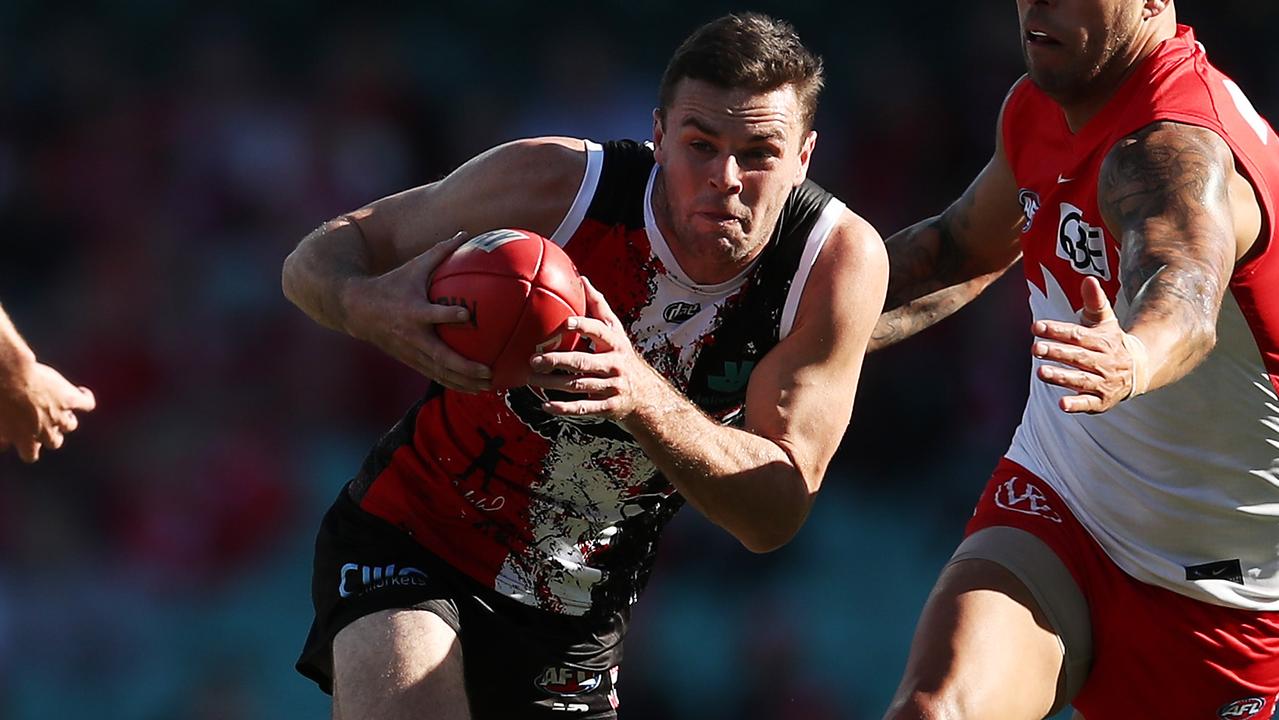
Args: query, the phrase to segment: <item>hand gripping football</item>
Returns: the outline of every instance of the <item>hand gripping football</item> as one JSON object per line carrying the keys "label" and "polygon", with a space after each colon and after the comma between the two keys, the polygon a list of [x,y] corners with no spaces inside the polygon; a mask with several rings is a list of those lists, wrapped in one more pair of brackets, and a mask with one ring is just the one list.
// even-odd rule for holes
{"label": "hand gripping football", "polygon": [[428,298],[433,303],[466,307],[470,314],[470,322],[438,324],[434,328],[444,342],[464,357],[488,365],[493,372],[492,385],[495,390],[524,385],[530,372],[529,359],[538,352],[574,349],[580,336],[563,328],[565,319],[585,313],[585,299],[582,281],[570,258],[554,243],[533,232],[516,229],[500,229],[483,233],[465,242],[436,268],[429,283]]}

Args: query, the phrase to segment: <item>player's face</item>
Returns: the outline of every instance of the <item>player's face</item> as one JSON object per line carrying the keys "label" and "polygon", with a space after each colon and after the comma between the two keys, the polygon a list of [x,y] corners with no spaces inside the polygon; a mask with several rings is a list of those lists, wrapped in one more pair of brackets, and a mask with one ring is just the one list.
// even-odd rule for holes
{"label": "player's face", "polygon": [[770,237],[790,190],[804,180],[817,133],[805,129],[799,100],[791,85],[765,93],[723,88],[698,80],[685,79],[678,84],[665,116],[655,112],[654,133],[656,156],[661,169],[662,195],[654,205],[684,251],[699,267],[728,270],[753,258]]}
{"label": "player's face", "polygon": [[1132,44],[1141,23],[1144,4],[1141,0],[1017,0],[1022,34],[1022,48],[1029,76],[1043,90],[1059,99],[1067,100],[1086,95],[1091,84],[1125,53]]}

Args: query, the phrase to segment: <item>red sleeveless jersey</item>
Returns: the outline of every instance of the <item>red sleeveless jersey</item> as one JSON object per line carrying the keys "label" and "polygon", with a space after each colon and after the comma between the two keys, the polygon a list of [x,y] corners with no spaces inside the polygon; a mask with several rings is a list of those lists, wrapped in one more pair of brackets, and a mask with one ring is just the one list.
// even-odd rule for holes
{"label": "red sleeveless jersey", "polygon": [[[639,595],[649,573],[659,532],[683,501],[631,436],[611,421],[550,416],[541,410],[542,399],[527,387],[489,394],[463,394],[435,386],[375,448],[349,490],[362,508],[400,527],[450,565],[503,595],[553,612],[576,615],[625,607]],[[757,361],[788,333],[808,272],[845,205],[809,181],[791,192],[770,242],[756,262],[738,277],[716,285],[699,285],[683,274],[655,222],[651,207],[652,187],[659,177],[651,147],[626,141],[588,145],[587,173],[572,209],[552,238],[605,296],[645,360],[708,414],[728,424],[740,419],[748,378]]]}
{"label": "red sleeveless jersey", "polygon": [[1239,170],[1253,183],[1263,216],[1263,230],[1251,252],[1235,267],[1217,324],[1218,344],[1202,364],[1181,381],[1128,401],[1101,415],[1065,414],[1056,407],[1063,390],[1033,378],[1026,412],[1007,456],[1050,482],[1116,563],[1135,578],[1207,601],[1254,609],[1279,610],[1279,421],[1279,249],[1275,249],[1276,195],[1279,190],[1279,140],[1234,82],[1212,66],[1189,28],[1183,26],[1134,70],[1101,111],[1076,133],[1071,131],[1060,106],[1025,78],[1010,93],[1003,115],[1003,142],[1026,216],[1021,239],[1034,318],[1075,321],[1082,306],[1080,284],[1087,275],[1098,278],[1122,320],[1129,310],[1121,284],[1121,239],[1104,223],[1097,202],[1098,174],[1104,159],[1121,139],[1155,122],[1168,121],[1204,127],[1218,134],[1233,150]]}

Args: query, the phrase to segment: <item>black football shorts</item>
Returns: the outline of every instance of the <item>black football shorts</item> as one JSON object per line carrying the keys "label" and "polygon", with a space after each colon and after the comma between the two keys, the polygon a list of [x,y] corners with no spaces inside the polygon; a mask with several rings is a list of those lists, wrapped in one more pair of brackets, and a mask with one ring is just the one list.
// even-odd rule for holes
{"label": "black football shorts", "polygon": [[618,701],[616,687],[628,614],[626,610],[582,617],[563,616],[533,608],[499,594],[454,570],[396,527],[360,509],[344,489],[324,517],[317,537],[312,590],[315,618],[296,668],[330,694],[333,686],[332,642],[342,628],[363,616],[388,609],[415,608],[437,614],[458,633],[462,648],[465,682],[474,720],[526,718],[591,719],[615,718]]}

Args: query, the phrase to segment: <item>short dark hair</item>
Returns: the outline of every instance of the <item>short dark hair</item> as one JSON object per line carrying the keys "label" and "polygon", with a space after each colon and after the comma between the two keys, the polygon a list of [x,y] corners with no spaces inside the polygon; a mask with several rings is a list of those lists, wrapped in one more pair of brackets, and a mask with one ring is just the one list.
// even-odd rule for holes
{"label": "short dark hair", "polygon": [[798,98],[806,131],[812,128],[819,95],[824,83],[822,59],[805,48],[792,24],[758,13],[749,12],[723,16],[698,28],[676,50],[663,75],[659,91],[659,110],[664,114],[673,99],[675,88],[684,78],[699,80],[727,89],[743,88],[756,92],[767,92],[789,85],[793,85]]}

